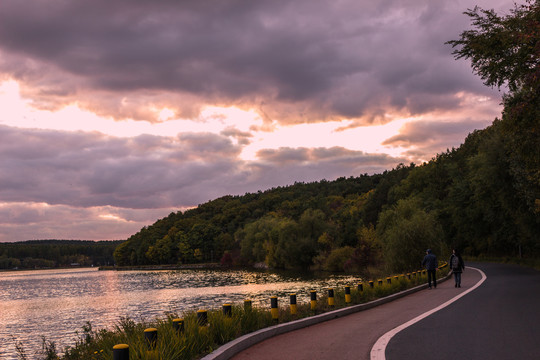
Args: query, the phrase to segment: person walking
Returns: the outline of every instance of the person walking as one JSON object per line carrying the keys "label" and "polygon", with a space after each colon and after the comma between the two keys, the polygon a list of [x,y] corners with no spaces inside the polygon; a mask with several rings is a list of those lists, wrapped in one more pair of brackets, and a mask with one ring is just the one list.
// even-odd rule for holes
{"label": "person walking", "polygon": [[455,248],[449,260],[449,263],[453,273],[455,281],[455,287],[460,288],[461,286],[461,279],[462,271],[463,273],[465,267],[464,262],[458,251]]}
{"label": "person walking", "polygon": [[436,271],[438,263],[435,254],[432,253],[431,249],[427,249],[424,258],[422,262],[422,266],[425,266],[428,276],[428,286],[430,290],[432,287],[432,280],[433,282],[433,286],[435,289],[437,285],[436,278]]}

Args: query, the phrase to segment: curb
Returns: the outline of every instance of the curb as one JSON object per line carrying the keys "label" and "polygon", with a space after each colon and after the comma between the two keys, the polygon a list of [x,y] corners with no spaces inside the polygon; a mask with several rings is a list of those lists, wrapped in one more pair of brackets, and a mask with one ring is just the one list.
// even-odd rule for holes
{"label": "curb", "polygon": [[[261,329],[251,333],[244,335],[221,346],[209,354],[201,358],[201,360],[226,360],[246,349],[262,341],[275,336],[334,319],[372,308],[398,299],[427,288],[427,283],[367,303],[356,305],[297,320]],[[436,280],[439,282],[443,282],[451,278],[451,272],[443,278]]]}

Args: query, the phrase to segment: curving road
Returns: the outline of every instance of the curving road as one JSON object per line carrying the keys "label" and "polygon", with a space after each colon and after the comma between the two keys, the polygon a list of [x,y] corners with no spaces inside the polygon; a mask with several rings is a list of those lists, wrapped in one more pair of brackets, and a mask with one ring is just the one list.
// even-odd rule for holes
{"label": "curving road", "polygon": [[[481,285],[454,302],[399,332],[390,338],[385,353],[387,360],[427,359],[540,359],[540,272],[512,265],[490,264],[467,264],[482,270],[488,276]],[[465,271],[462,282],[462,288],[455,288],[452,280],[441,283],[435,290],[423,290],[392,302],[364,311],[277,336],[256,344],[233,357],[234,360],[251,359],[325,359],[329,358],[344,359],[369,359],[373,346],[385,333],[446,303],[470,290],[483,280],[482,272],[470,268]]]}
{"label": "curving road", "polygon": [[[487,276],[486,281],[479,287],[459,300],[395,335],[390,341],[386,350],[386,360],[435,359],[439,360],[454,359],[540,359],[540,272],[534,270],[512,265],[478,263],[470,265],[481,269]],[[467,270],[463,276],[469,275]]]}

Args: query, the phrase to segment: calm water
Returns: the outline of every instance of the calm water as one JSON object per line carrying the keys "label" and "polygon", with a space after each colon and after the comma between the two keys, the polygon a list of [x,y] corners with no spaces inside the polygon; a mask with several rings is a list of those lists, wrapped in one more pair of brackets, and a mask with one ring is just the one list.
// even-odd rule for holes
{"label": "calm water", "polygon": [[252,298],[254,305],[268,305],[270,296],[278,296],[282,305],[288,303],[288,293],[297,292],[299,301],[308,301],[309,290],[323,291],[329,287],[336,287],[352,284],[360,279],[349,276],[329,276],[318,278],[281,273],[249,271],[183,270],[173,271],[101,271],[95,269],[70,269],[11,272],[0,272],[0,359],[16,360],[15,341],[22,341],[27,355],[31,358],[41,347],[42,337],[55,342],[60,350],[67,345],[72,345],[83,325],[90,321],[94,329],[109,328],[117,322],[119,318],[128,316],[136,320],[151,320],[157,317],[164,317],[167,312],[180,314],[185,310],[218,308],[226,302],[242,303],[244,298]]}

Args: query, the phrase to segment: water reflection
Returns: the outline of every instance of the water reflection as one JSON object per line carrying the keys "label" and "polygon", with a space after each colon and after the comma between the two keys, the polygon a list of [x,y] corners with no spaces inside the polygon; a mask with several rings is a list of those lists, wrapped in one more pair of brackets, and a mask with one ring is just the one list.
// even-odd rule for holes
{"label": "water reflection", "polygon": [[15,340],[23,342],[29,358],[41,347],[41,336],[56,342],[59,348],[73,344],[78,331],[89,321],[95,329],[112,327],[121,317],[130,317],[137,321],[162,317],[166,312],[180,314],[184,311],[205,308],[216,308],[227,302],[240,303],[246,298],[251,298],[254,305],[266,306],[271,296],[283,297],[284,302],[291,292],[297,293],[299,303],[308,301],[310,290],[324,291],[327,287],[340,287],[360,281],[354,276],[318,276],[310,274],[236,270],[230,271],[201,270],[163,271],[98,271],[94,269],[69,269],[63,270],[29,271],[0,273],[0,299],[2,306],[0,313],[0,359],[15,360]]}

